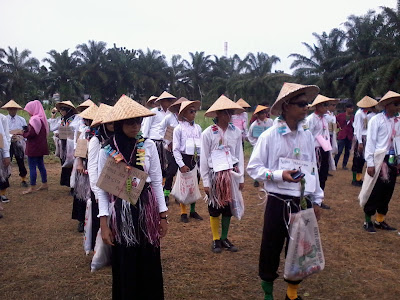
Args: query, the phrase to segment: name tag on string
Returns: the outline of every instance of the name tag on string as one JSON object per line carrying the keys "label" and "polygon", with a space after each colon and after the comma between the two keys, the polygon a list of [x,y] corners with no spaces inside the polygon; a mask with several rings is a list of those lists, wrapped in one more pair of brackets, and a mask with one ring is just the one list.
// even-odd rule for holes
{"label": "name tag on string", "polygon": [[233,167],[232,159],[230,151],[226,148],[222,149],[218,149],[214,150],[211,152],[211,156],[213,167],[214,172],[218,172],[220,171],[232,169]]}
{"label": "name tag on string", "polygon": [[[318,170],[316,164],[308,161],[298,160],[288,158],[284,158],[280,157],[279,160],[279,170],[291,170],[295,169],[300,171],[305,174],[305,191],[311,193],[315,192],[316,186],[316,176],[318,176]],[[300,183],[280,182],[277,184],[279,188],[298,191],[300,192]]]}
{"label": "name tag on string", "polygon": [[321,135],[319,135],[315,137],[317,141],[324,151],[331,151],[332,149],[332,147],[329,138],[325,138]]}
{"label": "name tag on string", "polygon": [[171,141],[172,143],[173,139],[173,135],[174,127],[168,125],[166,129],[165,135],[164,136],[164,140]]}
{"label": "name tag on string", "polygon": [[199,138],[189,138],[186,140],[185,147],[185,153],[188,155],[194,155],[195,153],[200,154],[200,148],[201,142]]}
{"label": "name tag on string", "polygon": [[78,139],[76,147],[74,156],[76,157],[85,158],[87,157],[88,149],[88,141],[85,139]]}
{"label": "name tag on string", "polygon": [[258,138],[267,128],[263,126],[259,126],[257,125],[253,127],[252,131],[252,135],[253,137]]}

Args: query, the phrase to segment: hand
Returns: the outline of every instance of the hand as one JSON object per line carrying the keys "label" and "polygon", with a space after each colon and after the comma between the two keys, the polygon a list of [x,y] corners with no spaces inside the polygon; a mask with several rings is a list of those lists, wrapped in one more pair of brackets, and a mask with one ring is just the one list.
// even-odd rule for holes
{"label": "hand", "polygon": [[244,183],[239,183],[239,190],[242,191],[243,191],[244,187]]}
{"label": "hand", "polygon": [[114,240],[114,238],[110,229],[107,224],[101,224],[101,234],[103,242],[108,245],[114,246],[113,242]]}
{"label": "hand", "polygon": [[374,177],[375,173],[375,167],[367,167],[367,172],[369,176]]}
{"label": "hand", "polygon": [[210,192],[210,191],[209,187],[204,187],[204,191],[207,195],[208,197]]}
{"label": "hand", "polygon": [[79,158],[77,158],[77,166],[76,171],[81,174],[85,174],[85,169],[83,168],[83,164],[81,159]]}
{"label": "hand", "polygon": [[293,174],[297,172],[299,170],[284,170],[282,174],[282,176],[283,180],[288,182],[292,182],[296,183],[301,181],[301,178],[296,179],[296,180],[292,178],[291,174]]}
{"label": "hand", "polygon": [[159,231],[161,239],[162,238],[166,236],[168,229],[168,223],[166,219],[161,219],[160,222],[160,226]]}
{"label": "hand", "polygon": [[57,131],[56,133],[54,133],[55,138],[56,137],[59,137],[59,135]]}
{"label": "hand", "polygon": [[363,144],[361,143],[359,143],[358,146],[358,152],[363,152],[364,150]]}
{"label": "hand", "polygon": [[189,167],[185,165],[184,166],[180,168],[181,173],[185,173],[190,171]]}
{"label": "hand", "polygon": [[10,161],[11,162],[9,157],[7,158],[3,158],[3,163],[4,167],[8,167],[10,165]]}
{"label": "hand", "polygon": [[321,209],[319,205],[315,204],[313,206],[314,211],[317,221],[319,221],[321,217]]}
{"label": "hand", "polygon": [[171,152],[172,152],[172,142],[168,144],[168,151]]}

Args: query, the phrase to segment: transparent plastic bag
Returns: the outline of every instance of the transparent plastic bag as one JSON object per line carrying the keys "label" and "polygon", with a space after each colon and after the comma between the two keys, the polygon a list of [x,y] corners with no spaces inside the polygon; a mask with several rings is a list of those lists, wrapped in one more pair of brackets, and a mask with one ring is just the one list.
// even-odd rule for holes
{"label": "transparent plastic bag", "polygon": [[241,177],[241,174],[231,171],[232,185],[232,201],[230,207],[232,215],[238,219],[240,221],[244,214],[244,203],[242,194],[239,188],[240,181]]}
{"label": "transparent plastic bag", "polygon": [[2,183],[6,181],[11,175],[11,163],[8,167],[4,167],[3,162],[4,154],[2,149],[0,149],[0,182]]}
{"label": "transparent plastic bag", "polygon": [[197,173],[197,166],[194,169],[186,173],[183,173],[178,170],[175,182],[172,190],[170,195],[174,196],[177,201],[186,205],[189,204],[194,203],[200,199],[201,199],[201,195],[198,184]]}
{"label": "transparent plastic bag", "polygon": [[66,143],[65,160],[63,165],[61,166],[64,168],[71,168],[73,165],[75,157],[74,156],[74,142],[72,139],[68,139],[67,138]]}
{"label": "transparent plastic bag", "polygon": [[87,256],[90,253],[92,245],[92,210],[92,203],[91,199],[88,199],[87,201],[85,215],[84,229],[83,244],[84,250]]}
{"label": "transparent plastic bag", "polygon": [[321,243],[318,225],[315,215],[314,210],[310,208],[291,215],[291,221],[289,233],[290,239],[288,250],[285,262],[284,277],[287,280],[295,281],[302,280],[311,275],[319,272],[323,270],[325,266],[325,261]]}
{"label": "transparent plastic bag", "polygon": [[106,245],[103,241],[101,235],[101,230],[100,228],[97,234],[94,251],[94,255],[92,259],[91,266],[91,272],[93,272],[107,266],[111,264],[111,256],[112,250],[110,245]]}

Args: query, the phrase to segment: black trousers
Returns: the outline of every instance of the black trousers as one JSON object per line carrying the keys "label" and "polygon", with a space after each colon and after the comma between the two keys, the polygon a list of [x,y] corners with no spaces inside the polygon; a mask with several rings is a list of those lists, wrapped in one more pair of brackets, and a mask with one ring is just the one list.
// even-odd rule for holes
{"label": "black trousers", "polygon": [[86,202],[77,198],[74,195],[73,199],[72,216],[71,218],[79,221],[80,222],[84,222],[85,220]]}
{"label": "black trousers", "polygon": [[[371,216],[375,214],[376,212],[380,214],[386,215],[388,211],[388,206],[390,201],[393,194],[394,189],[396,181],[397,173],[397,168],[394,166],[389,166],[389,182],[384,182],[379,176],[377,181],[367,202],[364,207],[365,214]],[[386,163],[388,158],[386,155],[385,159]]]}
{"label": "black trousers", "polygon": [[[359,145],[358,141],[357,141],[354,148],[354,154],[353,159],[352,172],[358,173],[362,173],[363,171],[364,163],[365,165],[364,153],[358,151],[358,145]],[[365,143],[363,143],[364,147],[365,149]]]}
{"label": "black trousers", "polygon": [[336,167],[337,165],[344,148],[345,153],[344,154],[342,166],[345,167],[347,166],[348,161],[350,153],[351,146],[352,144],[352,140],[350,140],[346,138],[347,139],[342,139],[337,141],[338,147],[338,152],[334,158],[335,162]]}
{"label": "black trousers", "polygon": [[25,177],[27,174],[27,170],[24,163],[24,155],[18,152],[22,152],[20,151],[16,151],[15,146],[16,148],[16,143],[11,142],[10,151],[10,159],[12,162],[14,155],[19,169],[19,176],[21,177]]}
{"label": "black trousers", "polygon": [[178,166],[176,162],[172,152],[168,151],[166,151],[166,156],[168,164],[166,171],[166,178],[164,186],[164,190],[166,190],[171,191],[172,187],[173,179],[177,172],[178,168]]}
{"label": "black trousers", "polygon": [[329,169],[330,151],[324,151],[321,147],[317,147],[316,150],[317,157],[318,163],[318,171],[321,189],[324,190],[326,181],[327,181]]}
{"label": "black trousers", "polygon": [[[285,202],[270,194],[267,203],[265,210],[261,247],[259,261],[259,276],[262,280],[271,282],[279,277],[277,271],[279,267],[280,257],[284,244],[286,243],[285,248],[285,256],[286,256],[290,240],[286,226],[289,219],[287,207]],[[300,198],[276,194],[275,195],[283,199],[291,199],[290,204],[292,213],[295,213],[299,211]],[[288,282],[294,284],[300,283],[302,281],[291,281],[285,280]]]}
{"label": "black trousers", "polygon": [[98,203],[96,201],[95,196],[93,192],[91,192],[91,198],[92,204],[91,208],[92,218],[92,239],[91,244],[92,250],[94,250],[95,244],[96,239],[98,231],[100,227],[100,219],[97,217],[99,213]]}

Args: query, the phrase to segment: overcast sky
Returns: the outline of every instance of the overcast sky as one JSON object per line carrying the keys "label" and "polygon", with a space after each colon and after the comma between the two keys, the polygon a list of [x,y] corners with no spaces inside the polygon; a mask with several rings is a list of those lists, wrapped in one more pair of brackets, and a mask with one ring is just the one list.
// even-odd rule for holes
{"label": "overcast sky", "polygon": [[369,10],[380,10],[378,6],[396,7],[396,0],[340,0],[332,1],[302,0],[279,0],[275,1],[257,0],[234,1],[218,0],[187,1],[179,0],[112,0],[70,0],[66,1],[54,0],[0,0],[0,49],[8,46],[31,50],[34,57],[42,60],[50,50],[62,51],[69,48],[71,54],[75,49],[76,45],[93,40],[106,42],[108,47],[112,47],[115,42],[117,46],[124,46],[130,49],[156,49],[161,51],[169,62],[172,54],[181,54],[184,58],[188,58],[188,52],[203,51],[207,54],[224,56],[224,42],[228,42],[228,57],[236,53],[242,58],[249,52],[261,52],[278,56],[282,61],[274,67],[290,73],[291,59],[287,58],[290,53],[308,54],[301,42],[314,43],[313,32],[320,34],[340,26],[351,14],[362,15]]}

